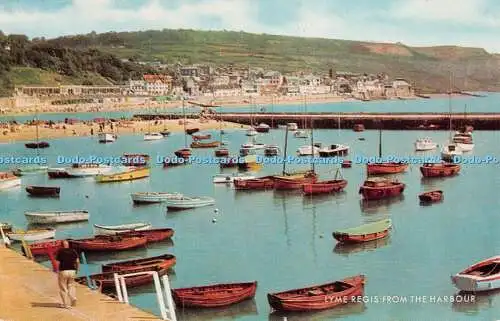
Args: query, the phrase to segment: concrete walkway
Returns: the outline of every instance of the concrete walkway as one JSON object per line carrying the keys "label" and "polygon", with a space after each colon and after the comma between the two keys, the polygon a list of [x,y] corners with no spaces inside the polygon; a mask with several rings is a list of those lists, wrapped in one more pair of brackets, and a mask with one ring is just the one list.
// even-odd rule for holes
{"label": "concrete walkway", "polygon": [[106,321],[115,320],[132,321],[160,320],[158,317],[129,305],[123,304],[104,295],[80,285],[76,285],[77,299],[77,306],[70,309],[59,308],[61,301],[58,290],[56,274],[42,265],[27,259],[16,252],[6,248],[0,243],[0,320],[7,321],[51,321],[62,320],[66,321],[79,320]]}

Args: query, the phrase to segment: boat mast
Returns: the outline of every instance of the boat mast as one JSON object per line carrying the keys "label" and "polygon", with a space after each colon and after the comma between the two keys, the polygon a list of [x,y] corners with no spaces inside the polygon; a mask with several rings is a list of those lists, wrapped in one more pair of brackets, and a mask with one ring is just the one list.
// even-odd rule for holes
{"label": "boat mast", "polygon": [[[38,112],[38,108],[36,107],[35,109],[35,113],[36,137],[36,152],[37,156],[40,156],[39,145],[39,135]],[[39,105],[35,105],[37,106]]]}
{"label": "boat mast", "polygon": [[185,105],[185,101],[183,96],[182,98],[182,104],[183,116],[184,120],[183,122],[184,132],[185,148],[187,148],[187,139],[186,126],[186,122]]}
{"label": "boat mast", "polygon": [[288,124],[286,127],[285,136],[284,153],[283,167],[282,171],[282,175],[286,175],[286,167],[287,149],[288,131]]}
{"label": "boat mast", "polygon": [[382,158],[382,128],[379,128],[379,158]]}
{"label": "boat mast", "polygon": [[451,101],[452,87],[452,74],[450,71],[449,88],[448,94],[449,108],[449,138],[450,144],[452,141],[452,105]]}
{"label": "boat mast", "polygon": [[314,159],[315,155],[314,148],[314,143],[313,126],[313,119],[311,116],[311,148],[312,154],[311,169],[313,173],[315,170],[315,166]]}

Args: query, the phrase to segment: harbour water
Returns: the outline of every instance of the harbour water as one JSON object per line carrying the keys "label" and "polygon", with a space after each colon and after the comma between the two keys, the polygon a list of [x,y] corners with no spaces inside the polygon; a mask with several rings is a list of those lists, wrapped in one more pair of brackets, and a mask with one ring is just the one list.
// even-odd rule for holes
{"label": "harbour water", "polygon": [[[113,225],[147,220],[157,227],[172,227],[176,231],[173,241],[153,245],[143,249],[112,254],[87,254],[90,272],[99,272],[101,264],[113,261],[170,253],[176,255],[177,263],[170,277],[173,288],[227,282],[259,281],[255,300],[225,309],[203,311],[177,310],[179,320],[284,320],[281,316],[271,315],[265,293],[302,287],[307,285],[329,282],[360,273],[367,276],[365,295],[368,302],[312,314],[288,315],[288,320],[495,320],[500,314],[500,295],[477,296],[475,303],[457,304],[442,301],[457,293],[450,281],[450,276],[477,261],[498,254],[500,250],[498,210],[499,204],[500,164],[464,165],[459,176],[444,179],[422,180],[417,164],[411,165],[407,172],[398,176],[407,186],[403,197],[387,201],[364,203],[357,192],[365,177],[366,167],[355,163],[352,168],[341,170],[349,184],[343,193],[318,197],[304,197],[300,192],[237,192],[227,185],[215,186],[211,177],[221,171],[217,165],[198,164],[166,169],[153,163],[151,177],[143,180],[110,184],[96,184],[92,178],[51,180],[44,175],[22,177],[22,187],[0,193],[0,221],[12,222],[18,228],[27,228],[24,211],[86,209],[91,213],[90,222],[57,226],[57,238],[77,238],[93,235],[92,224]],[[123,135],[113,144],[98,144],[95,138],[85,137],[50,140],[51,148],[39,151],[49,159],[49,166],[60,167],[67,165],[53,163],[58,156],[93,155],[118,156],[124,153],[149,153],[154,161],[157,155],[168,156],[184,144],[183,134],[173,134],[165,140],[146,142],[138,135]],[[133,206],[129,194],[137,191],[168,191],[216,198],[216,206],[168,213],[163,205]],[[388,239],[367,245],[345,247],[336,245],[331,233],[335,230],[386,218],[392,218],[394,227]],[[325,144],[344,143],[351,147],[350,159],[354,160],[356,155],[373,156],[378,154],[378,131],[354,132],[347,130],[317,130],[314,134],[315,141]],[[383,155],[416,155],[412,146],[416,138],[429,136],[442,145],[448,136],[448,132],[388,131],[383,133]],[[474,132],[475,148],[473,156],[495,155],[500,159],[498,132]],[[130,290],[132,304],[159,314],[153,287],[146,286]],[[38,199],[28,197],[23,187],[31,184],[61,186],[61,196],[57,199]],[[432,189],[444,190],[444,202],[429,206],[419,206],[417,194]],[[24,149],[24,142],[0,146],[0,156],[33,155],[35,151]],[[230,131],[225,137],[233,154],[237,153],[240,145],[248,140],[244,131]],[[284,130],[273,130],[256,138],[258,142],[284,145]],[[339,165],[316,165],[321,180],[333,177]],[[293,155],[299,146],[309,144],[309,140],[290,137],[288,152]],[[264,166],[257,175],[279,173],[283,167],[279,164]],[[411,295],[430,301],[432,296],[441,298],[440,302],[411,302]],[[214,150],[194,150],[195,155],[211,157]],[[409,302],[380,302],[387,296],[395,297],[392,301],[405,299]],[[309,165],[290,164],[286,170],[305,168]],[[438,150],[433,153],[420,155],[438,155]]]}

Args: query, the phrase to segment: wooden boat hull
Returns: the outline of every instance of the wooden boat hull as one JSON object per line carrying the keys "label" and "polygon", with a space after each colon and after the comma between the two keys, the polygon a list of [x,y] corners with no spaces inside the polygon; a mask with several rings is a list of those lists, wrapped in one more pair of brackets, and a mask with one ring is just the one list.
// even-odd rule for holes
{"label": "wooden boat hull", "polygon": [[392,221],[389,219],[385,219],[380,221],[374,222],[353,228],[343,230],[335,231],[332,236],[339,242],[344,243],[359,243],[368,242],[380,239],[387,237],[392,226]]}
{"label": "wooden boat hull", "polygon": [[225,157],[229,155],[229,150],[224,148],[225,149],[219,149],[214,152],[215,156],[218,157]]}
{"label": "wooden boat hull", "polygon": [[30,230],[23,232],[17,231],[13,231],[6,234],[11,240],[20,241],[36,241],[53,238],[55,237],[56,230],[54,229],[44,229],[42,230]]}
{"label": "wooden boat hull", "polygon": [[191,135],[194,133],[198,132],[200,129],[198,128],[193,128],[189,129],[186,129],[186,134]]}
{"label": "wooden boat hull", "polygon": [[274,180],[272,176],[266,176],[268,177],[263,177],[254,179],[244,180],[234,180],[233,183],[236,190],[255,190],[270,189],[274,188]]}
{"label": "wooden boat hull", "polygon": [[209,142],[203,142],[195,141],[190,144],[191,149],[192,148],[214,148],[219,147],[221,143],[217,141]]}
{"label": "wooden boat hull", "polygon": [[477,263],[451,277],[451,280],[455,287],[464,292],[486,292],[500,289],[500,269],[498,264],[500,264],[500,256],[496,256],[484,260]]}
{"label": "wooden boat hull", "polygon": [[26,143],[25,146],[26,148],[33,149],[41,149],[50,147],[50,144],[47,142],[41,142],[37,143],[35,142],[33,143]]}
{"label": "wooden boat hull", "polygon": [[30,194],[31,196],[44,197],[44,196],[57,197],[60,195],[60,187],[53,187],[33,186],[30,186],[26,187],[26,192]]}
{"label": "wooden boat hull", "polygon": [[51,178],[71,178],[71,177],[65,168],[49,168],[47,171],[48,177]]}
{"label": "wooden boat hull", "polygon": [[189,158],[192,154],[191,150],[186,148],[184,149],[180,149],[173,153],[178,157],[185,159]]}
{"label": "wooden boat hull", "polygon": [[104,273],[108,272],[131,271],[136,270],[139,268],[147,268],[156,269],[167,270],[173,267],[176,263],[176,256],[169,254],[152,257],[140,259],[123,261],[102,265],[102,272]]}
{"label": "wooden boat hull", "polygon": [[28,222],[32,224],[43,224],[64,223],[77,222],[88,221],[90,216],[88,211],[82,210],[80,211],[71,211],[65,212],[61,211],[53,212],[25,212],[25,216]]}
{"label": "wooden boat hull", "polygon": [[459,164],[453,164],[449,163],[451,164],[435,164],[425,165],[420,167],[420,171],[424,178],[425,177],[445,177],[457,175],[460,171],[461,167]]}
{"label": "wooden boat hull", "polygon": [[214,205],[215,204],[215,200],[211,198],[205,198],[201,199],[188,199],[186,200],[182,199],[168,200],[167,203],[167,209],[172,210],[182,210],[201,207]]}
{"label": "wooden boat hull", "polygon": [[274,180],[274,189],[279,190],[291,190],[302,189],[304,184],[309,184],[314,183],[318,180],[316,176],[311,176],[313,177],[305,177],[293,179],[279,178],[275,177]]}
{"label": "wooden boat hull", "polygon": [[145,246],[147,242],[147,237],[122,237],[118,236],[114,237],[104,236],[100,236],[92,239],[68,240],[70,247],[76,250],[81,251],[119,251],[132,249],[140,247]]}
{"label": "wooden boat hull", "polygon": [[168,239],[172,238],[174,234],[174,230],[170,228],[165,228],[161,229],[153,229],[137,231],[120,233],[121,236],[132,237],[134,236],[139,237],[146,237],[147,241],[147,243],[155,242],[159,242]]}
{"label": "wooden boat hull", "polygon": [[389,234],[389,229],[380,232],[367,234],[363,235],[348,235],[348,234],[333,232],[333,236],[338,242],[347,243],[360,243],[372,241],[384,238],[388,236]]}
{"label": "wooden boat hull", "polygon": [[408,167],[408,164],[402,163],[374,163],[372,164],[367,164],[367,171],[368,175],[377,175],[392,174],[401,173],[406,171]]}
{"label": "wooden boat hull", "polygon": [[58,250],[62,248],[62,240],[57,240],[53,241],[41,242],[30,244],[30,250],[32,255],[35,256],[55,255],[56,254]]}
{"label": "wooden boat hull", "polygon": [[[365,279],[364,275],[359,275],[336,282],[277,293],[267,295],[268,301],[271,307],[277,311],[303,311],[301,312],[322,310],[334,308],[340,305],[352,302],[355,297],[363,295]],[[339,288],[344,289],[340,291],[334,291]]]}
{"label": "wooden boat hull", "polygon": [[145,192],[147,193],[133,193],[131,196],[132,200],[134,204],[149,204],[166,202],[169,199],[182,197],[182,194],[178,193],[149,193]]}
{"label": "wooden boat hull", "polygon": [[140,168],[133,170],[119,173],[106,175],[97,175],[96,178],[96,182],[101,183],[119,182],[135,180],[149,177],[150,176],[150,172],[149,168]]}
{"label": "wooden boat hull", "polygon": [[211,134],[207,134],[205,135],[192,135],[193,140],[200,140],[209,139],[213,136]]}
{"label": "wooden boat hull", "polygon": [[393,197],[399,196],[403,193],[405,188],[405,184],[401,183],[397,183],[399,184],[394,184],[390,186],[382,187],[373,187],[361,186],[358,193],[362,194],[363,198],[367,200],[374,200]]}
{"label": "wooden boat hull", "polygon": [[423,193],[419,195],[419,199],[421,202],[428,203],[438,202],[442,200],[443,198],[443,192],[441,191],[431,191],[429,192]]}
{"label": "wooden boat hull", "polygon": [[330,181],[324,181],[320,182],[310,183],[303,184],[303,191],[305,195],[319,194],[339,192],[343,190],[347,185],[347,180],[334,180]]}
{"label": "wooden boat hull", "polygon": [[[121,271],[102,273],[98,274],[90,275],[90,279],[95,281],[97,286],[102,290],[106,291],[115,290],[115,284],[114,275],[115,273],[122,274],[134,273],[150,271],[156,271],[161,276],[167,274],[167,269],[147,268],[137,268],[137,269]],[[138,287],[139,286],[149,284],[153,282],[153,275],[138,275],[125,278],[125,282],[128,288]],[[79,277],[74,280],[78,283],[83,285],[87,285],[87,277]]]}
{"label": "wooden boat hull", "polygon": [[211,308],[227,306],[241,302],[245,300],[254,298],[257,286],[257,282],[256,282],[225,284],[218,284],[206,286],[188,288],[176,289],[172,289],[172,296],[174,301],[178,307],[203,308]]}

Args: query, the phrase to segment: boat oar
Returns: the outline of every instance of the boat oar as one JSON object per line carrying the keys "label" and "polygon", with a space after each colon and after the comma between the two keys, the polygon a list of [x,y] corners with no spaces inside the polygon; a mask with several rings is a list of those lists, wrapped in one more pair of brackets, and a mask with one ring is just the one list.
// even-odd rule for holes
{"label": "boat oar", "polygon": [[91,279],[89,274],[87,260],[84,252],[81,252],[81,258],[82,266],[82,270],[86,278],[87,284],[87,285],[90,289],[95,290],[97,289],[97,286],[95,280]]}
{"label": "boat oar", "polygon": [[9,247],[11,243],[10,240],[5,234],[3,230],[3,227],[0,226],[0,233],[2,237],[2,239],[6,247]]}

